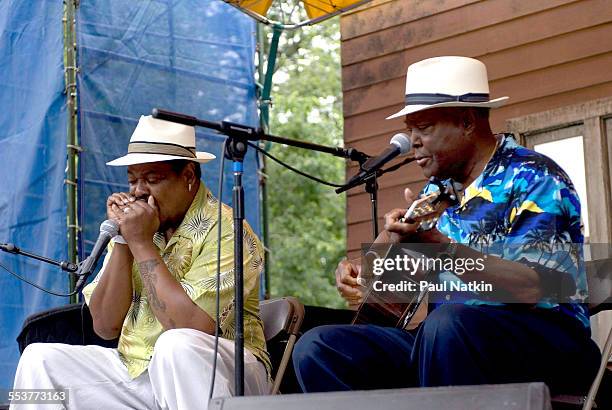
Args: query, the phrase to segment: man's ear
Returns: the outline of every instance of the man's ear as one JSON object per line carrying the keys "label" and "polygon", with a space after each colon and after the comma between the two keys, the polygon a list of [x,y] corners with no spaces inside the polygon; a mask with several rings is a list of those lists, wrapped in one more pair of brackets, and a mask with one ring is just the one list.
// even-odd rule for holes
{"label": "man's ear", "polygon": [[475,131],[477,127],[477,118],[474,109],[468,108],[463,110],[462,115],[461,121],[466,134],[469,135]]}
{"label": "man's ear", "polygon": [[194,184],[196,180],[195,167],[195,163],[194,163],[190,161],[187,165],[183,168],[182,175],[186,180],[186,182],[190,184]]}

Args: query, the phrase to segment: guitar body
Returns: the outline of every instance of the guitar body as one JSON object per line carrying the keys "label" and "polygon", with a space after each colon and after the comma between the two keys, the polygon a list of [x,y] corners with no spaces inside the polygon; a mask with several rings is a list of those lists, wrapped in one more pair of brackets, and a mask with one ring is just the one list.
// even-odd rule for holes
{"label": "guitar body", "polygon": [[411,298],[410,302],[400,302],[394,301],[397,297],[381,294],[382,292],[370,292],[366,297],[365,301],[360,306],[351,324],[375,324],[380,326],[391,327],[405,328],[418,308],[421,300],[425,297],[426,293],[416,292]]}
{"label": "guitar body", "polygon": [[[372,324],[389,327],[406,328],[428,293],[427,289],[419,290],[419,283],[414,276],[407,272],[401,272],[385,273],[375,278],[368,268],[370,264],[366,262],[366,266],[362,266],[362,274],[369,286],[365,293],[364,301],[360,306],[351,324]],[[418,222],[420,231],[432,229],[436,224],[438,218],[447,207],[459,203],[461,185],[450,180],[442,182],[432,177],[429,181],[439,188],[438,192],[427,194],[416,200],[408,210],[403,220],[413,223]],[[386,283],[399,283],[403,281],[414,284],[415,291],[402,291],[400,298],[397,291],[382,291],[374,289],[374,279]],[[395,247],[386,244],[386,250],[381,250],[380,244],[374,244],[366,254],[366,260],[370,254],[377,256],[382,255],[386,258],[393,257],[389,255]],[[429,281],[437,272],[423,272],[425,276],[420,276],[420,280]],[[417,257],[414,253],[405,251],[402,255],[406,254]]]}

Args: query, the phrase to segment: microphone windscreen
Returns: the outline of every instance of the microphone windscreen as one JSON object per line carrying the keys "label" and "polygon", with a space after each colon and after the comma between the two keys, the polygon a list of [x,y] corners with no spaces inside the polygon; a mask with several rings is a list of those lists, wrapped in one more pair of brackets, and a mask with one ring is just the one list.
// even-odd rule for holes
{"label": "microphone windscreen", "polygon": [[392,138],[390,142],[390,143],[395,145],[399,147],[400,149],[400,154],[398,155],[404,155],[408,153],[411,149],[411,141],[407,134],[403,133],[396,133]]}
{"label": "microphone windscreen", "polygon": [[119,227],[117,223],[115,221],[108,219],[103,222],[100,226],[100,232],[109,235],[111,238],[117,236],[119,232]]}

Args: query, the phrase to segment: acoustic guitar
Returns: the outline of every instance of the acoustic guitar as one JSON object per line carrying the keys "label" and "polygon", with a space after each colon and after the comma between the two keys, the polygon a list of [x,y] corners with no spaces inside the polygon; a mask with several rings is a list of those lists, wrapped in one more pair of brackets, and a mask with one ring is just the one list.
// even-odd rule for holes
{"label": "acoustic guitar", "polygon": [[[371,268],[373,260],[377,258],[387,259],[394,257],[391,253],[399,251],[402,257],[407,254],[409,258],[422,258],[423,254],[416,249],[408,249],[390,244],[373,244],[369,249],[365,250],[362,260],[362,277],[366,282],[367,288],[364,299],[351,323],[356,324],[374,324],[382,326],[405,328],[409,323],[427,294],[429,289],[420,290],[415,277],[408,272],[393,272],[393,282],[399,282],[414,283],[415,290],[404,290],[399,295],[397,291],[382,291],[375,289],[375,283],[379,281],[385,283],[385,276],[390,276],[389,271],[375,276]],[[426,231],[435,227],[440,216],[446,208],[460,203],[462,192],[462,185],[451,180],[442,181],[432,176],[428,182],[438,188],[418,198],[409,208],[401,222],[418,223],[417,231]],[[418,280],[427,281],[439,272],[430,270],[422,273]]]}

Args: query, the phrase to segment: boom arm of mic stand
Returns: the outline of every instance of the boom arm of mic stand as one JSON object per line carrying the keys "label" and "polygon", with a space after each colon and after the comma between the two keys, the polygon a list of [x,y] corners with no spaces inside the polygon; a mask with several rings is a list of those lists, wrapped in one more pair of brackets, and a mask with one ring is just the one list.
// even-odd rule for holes
{"label": "boom arm of mic stand", "polygon": [[365,183],[370,179],[375,178],[381,174],[381,170],[377,170],[367,174],[362,177],[350,181],[343,186],[336,189],[335,190],[336,193],[339,194],[357,186],[361,185]]}
{"label": "boom arm of mic stand", "polygon": [[378,178],[384,174],[395,171],[404,165],[415,161],[415,157],[408,157],[399,163],[387,168],[383,169],[379,169],[365,174],[361,177],[357,178],[353,177],[348,183],[341,187],[336,189],[335,192],[339,194],[357,186],[361,185],[367,182],[374,177]]}
{"label": "boom arm of mic stand", "polygon": [[37,260],[60,267],[63,270],[70,273],[76,273],[79,268],[77,264],[71,262],[65,261],[58,261],[22,250],[13,244],[7,243],[9,244],[0,244],[0,250],[17,255],[21,255]]}
{"label": "boom arm of mic stand", "polygon": [[192,116],[156,108],[152,110],[152,117],[159,119],[191,126],[199,126],[215,130],[230,137],[235,137],[251,141],[256,141],[263,140],[286,145],[330,154],[335,156],[349,159],[360,162],[367,160],[370,156],[353,148],[332,147],[311,143],[305,141],[295,140],[269,134],[265,134],[261,128],[255,128],[241,124],[224,121],[220,122],[213,122],[202,120]]}

